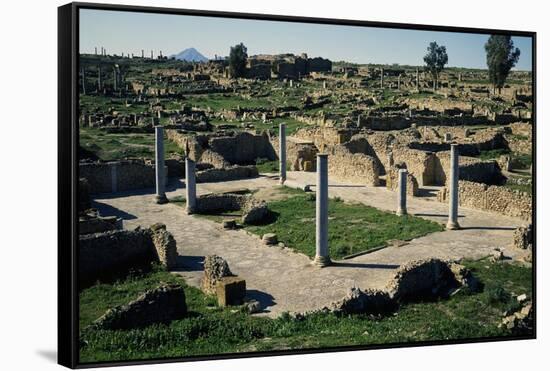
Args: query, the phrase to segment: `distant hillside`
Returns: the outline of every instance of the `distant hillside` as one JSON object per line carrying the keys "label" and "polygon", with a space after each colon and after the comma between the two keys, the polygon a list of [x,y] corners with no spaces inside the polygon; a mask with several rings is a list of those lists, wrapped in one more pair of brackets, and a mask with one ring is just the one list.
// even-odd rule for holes
{"label": "distant hillside", "polygon": [[209,60],[194,48],[187,48],[179,53],[171,56],[178,60],[186,61],[191,62],[206,62]]}

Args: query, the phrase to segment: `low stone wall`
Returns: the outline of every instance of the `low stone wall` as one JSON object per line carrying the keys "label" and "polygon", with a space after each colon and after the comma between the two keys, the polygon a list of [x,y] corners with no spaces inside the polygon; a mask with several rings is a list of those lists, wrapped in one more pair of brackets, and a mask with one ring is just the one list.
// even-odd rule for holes
{"label": "low stone wall", "polygon": [[352,153],[344,145],[337,145],[330,148],[330,155],[328,161],[328,172],[330,176],[340,181],[350,182],[359,184],[363,184],[371,186],[378,186],[380,183],[380,170],[376,160],[372,157],[361,153]]}
{"label": "low stone wall", "polygon": [[90,194],[109,193],[130,190],[147,188],[151,188],[155,186],[155,164],[141,160],[122,160],[124,161],[106,162],[87,162],[79,164],[79,177],[87,179]]}
{"label": "low stone wall", "polygon": [[185,293],[182,286],[175,284],[170,285],[162,284],[160,286],[145,292],[131,302],[110,309],[92,324],[93,327],[101,329],[118,330],[125,330],[146,327],[156,323],[167,323],[185,317],[187,313],[187,309]]}
{"label": "low stone wall", "polygon": [[247,196],[245,195],[229,193],[224,193],[220,194],[211,194],[201,195],[197,197],[196,204],[196,213],[210,213],[222,211],[233,211],[240,210],[244,204],[246,200]]}
{"label": "low stone wall", "polygon": [[221,169],[217,168],[212,168],[196,172],[196,182],[198,183],[215,182],[226,181],[249,178],[256,177],[258,176],[258,169],[253,165],[248,166],[233,166]]}
{"label": "low stone wall", "polygon": [[82,212],[79,216],[79,220],[78,231],[79,235],[98,233],[115,230],[121,230],[123,227],[123,223],[122,219],[115,216],[101,217],[95,209],[89,209],[86,213]]}
{"label": "low stone wall", "polygon": [[[500,167],[496,161],[481,161],[476,158],[472,158],[464,156],[459,156],[459,179],[472,182],[491,184],[501,184],[504,179]],[[433,154],[434,157],[433,182],[429,184],[445,185],[449,179],[450,169],[450,150]]]}
{"label": "low stone wall", "polygon": [[[505,215],[514,217],[518,217],[525,220],[532,220],[532,199],[529,194],[510,189],[502,186],[492,186],[480,183],[459,180],[459,205],[466,207],[494,212]],[[449,192],[448,188],[446,186],[438,192],[437,199],[441,202],[448,202]]]}
{"label": "low stone wall", "polygon": [[121,276],[133,269],[142,267],[146,268],[153,262],[160,262],[169,269],[176,267],[177,249],[173,236],[166,230],[164,225],[156,225],[147,229],[137,228],[133,230],[115,230],[99,233],[83,235],[79,237],[78,250],[78,271],[80,288],[85,287],[99,280],[110,279]]}

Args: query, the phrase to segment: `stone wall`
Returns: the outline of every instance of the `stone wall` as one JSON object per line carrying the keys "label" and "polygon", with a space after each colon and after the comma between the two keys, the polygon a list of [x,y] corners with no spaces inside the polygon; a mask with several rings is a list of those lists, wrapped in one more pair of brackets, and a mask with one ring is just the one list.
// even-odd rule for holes
{"label": "stone wall", "polygon": [[[510,189],[502,186],[495,186],[460,180],[459,183],[459,205],[470,208],[483,210],[528,220],[532,220],[532,198],[529,194]],[[441,202],[448,202],[449,192],[448,188],[446,186],[438,192],[437,199]]]}
{"label": "stone wall", "polygon": [[[398,189],[398,181],[399,167],[395,165],[391,167],[386,172],[386,187],[393,191]],[[419,192],[417,179],[411,174],[409,172],[407,175],[407,195],[412,196],[418,196]]]}
{"label": "stone wall", "polygon": [[[464,156],[459,156],[459,179],[472,182],[491,184],[502,184],[504,179],[500,167],[496,161],[481,161],[475,158],[471,158]],[[444,152],[439,152],[434,154],[434,176],[432,184],[445,185],[449,179],[450,167],[450,151],[446,151]]]}
{"label": "stone wall", "polygon": [[258,172],[257,168],[253,164],[248,166],[233,166],[227,167],[223,169],[216,168],[212,168],[196,172],[196,182],[199,183],[213,182],[228,181],[256,177],[258,176]]}
{"label": "stone wall", "polygon": [[[311,142],[287,136],[286,150],[287,158],[287,166],[290,171],[315,171],[316,165],[316,156],[318,152],[317,147]],[[279,136],[270,138],[271,144],[275,152],[277,158],[279,158]]]}
{"label": "stone wall", "polygon": [[265,158],[271,160],[275,160],[276,156],[267,134],[263,133],[258,135],[245,132],[237,133],[234,135],[217,136],[213,135],[194,135],[185,133],[175,130],[166,130],[167,137],[183,149],[190,158],[197,162],[207,162],[212,161],[212,165],[216,167],[223,167],[227,164],[236,165],[247,165],[254,164],[257,158]]}
{"label": "stone wall", "polygon": [[294,137],[304,140],[310,141],[322,152],[326,151],[329,147],[347,142],[351,139],[351,133],[349,130],[327,127],[312,127],[310,128],[303,128],[298,130],[294,135]]}
{"label": "stone wall", "polygon": [[196,212],[205,214],[223,211],[233,211],[240,210],[244,204],[248,196],[245,195],[229,193],[223,193],[221,194],[211,194],[201,195],[197,197],[196,204]]}
{"label": "stone wall", "polygon": [[176,243],[171,234],[167,232],[164,225],[156,225],[148,229],[137,228],[133,230],[115,230],[94,234],[80,235],[78,246],[78,266],[79,284],[81,288],[94,283],[99,280],[110,279],[121,276],[133,269],[140,268],[147,268],[153,262],[159,262],[170,269],[176,265],[177,251]]}
{"label": "stone wall", "polygon": [[89,187],[89,193],[93,194],[117,192],[136,189],[151,188],[155,186],[155,166],[151,161],[137,160],[122,160],[124,161],[102,162],[83,162],[79,164],[79,177],[87,179]]}
{"label": "stone wall", "polygon": [[376,160],[372,157],[362,153],[353,153],[343,145],[337,145],[330,148],[328,163],[328,171],[329,175],[337,180],[341,181],[367,185],[372,186],[378,186],[380,183],[380,170]]}

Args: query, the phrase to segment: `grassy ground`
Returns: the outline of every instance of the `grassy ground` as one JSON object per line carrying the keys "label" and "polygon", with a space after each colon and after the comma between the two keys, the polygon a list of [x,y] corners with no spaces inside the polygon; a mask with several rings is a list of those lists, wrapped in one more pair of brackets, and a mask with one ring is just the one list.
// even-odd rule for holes
{"label": "grassy ground", "polygon": [[[88,156],[106,161],[123,159],[124,158],[143,158],[154,159],[154,148],[155,138],[154,134],[110,134],[94,128],[80,128],[79,143],[81,147]],[[167,158],[174,154],[182,154],[182,150],[174,143],[165,138],[165,157]]]}
{"label": "grassy ground", "polygon": [[[340,259],[345,256],[356,253],[387,245],[389,240],[408,240],[443,230],[443,226],[437,223],[413,216],[400,216],[358,203],[347,203],[337,199],[329,199],[329,244],[330,254],[333,259]],[[281,200],[267,201],[271,214],[266,224],[243,226],[249,231],[260,236],[266,233],[276,233],[279,240],[288,246],[311,257],[315,257],[315,194],[281,186],[281,191],[287,193],[289,197]],[[241,214],[238,210],[225,213],[219,213],[200,216],[220,223],[223,219],[232,218],[239,218]]]}
{"label": "grassy ground", "polygon": [[[434,340],[469,339],[492,336],[506,336],[510,333],[498,327],[503,311],[518,306],[514,296],[525,293],[531,296],[531,268],[509,264],[494,264],[483,261],[465,263],[486,286],[482,293],[461,292],[447,300],[409,304],[402,307],[395,315],[379,318],[356,315],[341,318],[331,314],[315,314],[299,320],[285,314],[275,319],[251,316],[239,310],[217,308],[215,298],[206,296],[196,288],[187,286],[181,278],[158,269],[141,276],[135,275],[113,284],[98,284],[80,293],[80,324],[81,328],[80,355],[81,362],[128,360],[167,357],[177,357],[218,354],[232,352],[314,348],[333,346],[386,344]],[[168,325],[155,325],[142,329],[118,331],[84,329],[109,308],[133,299],[145,290],[157,286],[160,282],[177,283],[184,287],[189,314],[187,318],[173,322]]]}
{"label": "grassy ground", "polygon": [[[442,226],[434,222],[411,216],[398,216],[361,204],[346,203],[337,199],[329,199],[329,243],[330,255],[335,259],[339,259],[347,255],[386,245],[388,241],[394,239],[407,240],[442,230]],[[269,202],[269,208],[274,215],[273,222],[265,225],[247,226],[246,228],[255,234],[276,233],[280,241],[293,248],[311,257],[315,257],[315,199],[313,194],[303,194],[283,200]]]}

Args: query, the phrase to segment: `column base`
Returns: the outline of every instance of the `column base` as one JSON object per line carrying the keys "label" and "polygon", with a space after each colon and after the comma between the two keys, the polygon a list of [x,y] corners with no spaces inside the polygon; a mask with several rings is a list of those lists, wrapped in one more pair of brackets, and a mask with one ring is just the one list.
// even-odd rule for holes
{"label": "column base", "polygon": [[403,216],[408,214],[406,209],[399,209],[396,211],[396,215],[399,216]]}
{"label": "column base", "polygon": [[164,195],[155,195],[154,199],[155,203],[160,204],[165,204],[169,202],[166,196]]}
{"label": "column base", "polygon": [[187,215],[190,215],[195,213],[196,212],[195,208],[192,208],[186,207],[185,211]]}
{"label": "column base", "polygon": [[316,256],[312,264],[316,266],[321,268],[324,267],[331,265],[332,262],[329,256]]}
{"label": "column base", "polygon": [[449,221],[446,226],[446,229],[449,230],[457,230],[461,228],[458,222],[455,222]]}
{"label": "column base", "polygon": [[279,180],[279,184],[281,185],[285,185],[284,184],[286,180],[286,178],[280,178]]}

